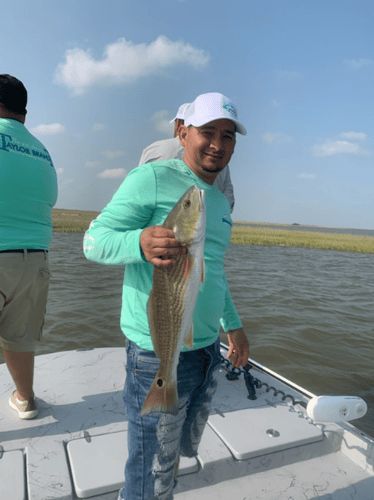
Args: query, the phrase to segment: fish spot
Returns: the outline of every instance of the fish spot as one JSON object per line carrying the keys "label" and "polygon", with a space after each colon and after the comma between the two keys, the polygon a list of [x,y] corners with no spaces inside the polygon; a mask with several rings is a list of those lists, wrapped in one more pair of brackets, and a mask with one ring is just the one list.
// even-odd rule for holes
{"label": "fish spot", "polygon": [[157,386],[161,388],[163,385],[163,381],[162,379],[158,379],[156,383],[157,383]]}

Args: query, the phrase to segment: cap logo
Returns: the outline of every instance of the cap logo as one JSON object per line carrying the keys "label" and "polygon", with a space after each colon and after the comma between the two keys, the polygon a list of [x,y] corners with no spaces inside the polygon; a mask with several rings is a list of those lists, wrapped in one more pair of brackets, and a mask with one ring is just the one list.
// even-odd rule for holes
{"label": "cap logo", "polygon": [[235,107],[231,104],[227,104],[222,107],[225,109],[236,118],[237,118],[237,111]]}

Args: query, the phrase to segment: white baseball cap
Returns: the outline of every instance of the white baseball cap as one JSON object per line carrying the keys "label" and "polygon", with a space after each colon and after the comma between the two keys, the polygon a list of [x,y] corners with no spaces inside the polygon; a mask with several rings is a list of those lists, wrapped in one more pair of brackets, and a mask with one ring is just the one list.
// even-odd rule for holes
{"label": "white baseball cap", "polygon": [[186,107],[184,111],[184,125],[187,127],[191,125],[198,127],[215,120],[222,119],[230,119],[236,126],[236,131],[245,136],[247,133],[245,128],[237,119],[237,109],[234,103],[230,99],[223,95],[218,93],[207,93],[198,96],[193,103]]}
{"label": "white baseball cap", "polygon": [[176,116],[169,122],[172,123],[177,119],[185,120],[184,119],[184,113],[185,109],[189,106],[190,103],[183,103],[178,109]]}

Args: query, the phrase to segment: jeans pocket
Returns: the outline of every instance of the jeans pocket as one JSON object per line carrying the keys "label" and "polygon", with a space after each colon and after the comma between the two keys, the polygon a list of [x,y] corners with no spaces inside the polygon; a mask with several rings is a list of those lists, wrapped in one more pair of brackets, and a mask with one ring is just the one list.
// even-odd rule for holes
{"label": "jeans pocket", "polygon": [[135,377],[138,384],[144,391],[148,391],[151,386],[160,366],[160,360],[153,354],[155,353],[150,352],[154,356],[146,356],[140,355],[137,357],[134,372]]}

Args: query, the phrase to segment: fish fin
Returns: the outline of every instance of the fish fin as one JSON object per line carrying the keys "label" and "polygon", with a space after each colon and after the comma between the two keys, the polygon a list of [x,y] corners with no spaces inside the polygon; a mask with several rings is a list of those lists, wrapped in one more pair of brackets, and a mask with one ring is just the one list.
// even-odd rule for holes
{"label": "fish fin", "polygon": [[191,349],[192,349],[194,340],[194,328],[192,324],[191,327],[186,337],[183,342],[183,345],[188,348]]}
{"label": "fish fin", "polygon": [[204,285],[205,279],[205,262],[203,258],[202,263],[202,268],[201,281]]}
{"label": "fish fin", "polygon": [[157,374],[144,402],[140,415],[142,417],[152,413],[167,413],[177,415],[179,408],[179,402],[176,382],[163,380]]}
{"label": "fish fin", "polygon": [[184,270],[183,275],[186,281],[187,281],[190,275],[192,268],[193,268],[194,260],[193,256],[191,255],[189,251],[188,250],[184,264]]}

